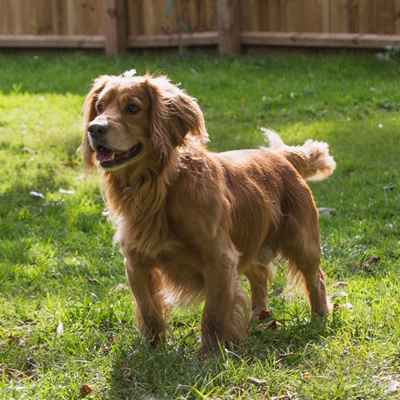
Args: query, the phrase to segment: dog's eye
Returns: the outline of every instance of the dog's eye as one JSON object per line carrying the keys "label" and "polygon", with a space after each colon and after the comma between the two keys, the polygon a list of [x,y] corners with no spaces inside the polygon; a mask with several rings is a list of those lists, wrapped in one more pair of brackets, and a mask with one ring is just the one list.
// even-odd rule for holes
{"label": "dog's eye", "polygon": [[135,114],[139,112],[140,110],[140,108],[135,104],[131,103],[127,105],[126,109],[128,113]]}
{"label": "dog's eye", "polygon": [[101,114],[102,113],[104,109],[102,104],[100,102],[98,105],[97,103],[96,109],[98,114]]}

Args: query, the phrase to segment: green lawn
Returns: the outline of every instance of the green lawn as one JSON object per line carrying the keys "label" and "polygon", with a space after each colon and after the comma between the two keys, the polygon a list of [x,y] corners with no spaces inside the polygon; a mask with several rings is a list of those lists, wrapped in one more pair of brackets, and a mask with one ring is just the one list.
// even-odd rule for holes
{"label": "green lawn", "polygon": [[[373,55],[308,55],[282,54],[233,58],[189,53],[184,59],[172,54],[132,54],[119,59],[79,53],[11,55],[5,52],[0,53],[0,312],[0,399],[15,399],[199,399],[388,399],[400,397],[400,63],[394,59],[382,60]],[[285,284],[285,264],[279,264],[269,303],[275,312],[273,321],[252,321],[248,337],[236,351],[201,359],[198,352],[201,308],[177,310],[171,315],[172,332],[163,346],[153,349],[141,339],[133,323],[135,307],[125,279],[122,256],[112,243],[113,229],[104,216],[97,177],[82,178],[81,160],[76,152],[81,136],[82,104],[92,79],[100,74],[118,74],[135,67],[139,73],[162,71],[198,99],[204,112],[211,140],[209,148],[216,151],[266,145],[260,126],[277,130],[288,144],[299,144],[310,138],[328,141],[338,166],[332,178],[311,185],[321,214],[322,261],[335,311],[325,322],[312,322],[301,290]]]}

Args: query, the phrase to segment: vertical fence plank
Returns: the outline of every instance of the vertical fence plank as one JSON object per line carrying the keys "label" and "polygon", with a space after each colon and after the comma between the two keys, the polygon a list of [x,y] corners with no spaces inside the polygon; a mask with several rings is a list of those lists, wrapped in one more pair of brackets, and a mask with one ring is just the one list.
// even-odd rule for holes
{"label": "vertical fence plank", "polygon": [[321,14],[322,22],[322,27],[321,31],[325,33],[327,33],[331,31],[331,1],[333,0],[324,0],[326,1],[322,1],[321,7],[321,11],[322,15]]}
{"label": "vertical fence plank", "polygon": [[127,11],[128,15],[127,32],[127,36],[132,35],[136,35],[143,34],[144,29],[143,28],[143,21],[142,0],[132,0],[128,2],[128,9]]}
{"label": "vertical fence plank", "polygon": [[52,9],[51,18],[51,22],[52,30],[53,34],[60,35],[62,35],[66,33],[66,27],[65,23],[66,17],[66,10],[64,2],[61,0],[51,0],[51,11]]}
{"label": "vertical fence plank", "polygon": [[382,34],[393,34],[395,29],[394,28],[395,25],[394,20],[395,20],[394,15],[394,4],[393,0],[379,0],[379,5],[377,8],[377,33]]}
{"label": "vertical fence plank", "polygon": [[124,0],[103,0],[104,12],[104,28],[106,47],[106,55],[117,55],[126,51],[126,39],[127,31],[126,27],[127,23],[127,15],[126,4]]}
{"label": "vertical fence plank", "polygon": [[371,2],[371,0],[359,0],[359,32],[362,33],[371,33],[375,31],[375,27],[373,10],[374,2]]}
{"label": "vertical fence plank", "polygon": [[264,16],[260,9],[260,0],[241,0],[240,3],[241,28],[244,31],[258,31],[262,30],[261,27],[261,21]]}
{"label": "vertical fence plank", "polygon": [[400,34],[400,0],[395,0],[394,5],[394,18],[395,30],[395,34]]}
{"label": "vertical fence plank", "polygon": [[52,2],[45,1],[41,1],[41,4],[36,4],[35,11],[35,18],[36,22],[35,33],[38,34],[53,34],[52,17]]}
{"label": "vertical fence plank", "polygon": [[331,32],[336,33],[347,33],[349,29],[348,15],[348,4],[349,0],[336,0],[331,2]]}
{"label": "vertical fence plank", "polygon": [[211,0],[203,1],[205,0],[200,0],[198,6],[200,15],[202,16],[201,20],[203,21],[202,26],[202,31],[213,31],[217,30],[217,17],[216,19],[217,11],[217,7],[216,0]]}
{"label": "vertical fence plank", "polygon": [[77,28],[77,26],[76,5],[72,2],[67,0],[66,5],[66,34],[68,35],[72,35],[76,34]]}
{"label": "vertical fence plank", "polygon": [[2,16],[0,19],[0,33],[3,34],[10,34],[13,30],[10,22],[12,21],[11,14],[11,10],[10,1],[12,0],[0,0],[0,8],[2,11]]}
{"label": "vertical fence plank", "polygon": [[257,8],[252,11],[251,10],[249,11],[255,13],[256,17],[258,21],[258,29],[256,30],[264,31],[268,32],[271,31],[270,17],[271,13],[270,4],[269,0],[265,1],[266,0],[259,0],[257,4]]}
{"label": "vertical fence plank", "polygon": [[321,32],[323,28],[322,25],[322,3],[327,0],[304,0],[303,8],[304,12],[304,19],[303,32]]}
{"label": "vertical fence plank", "polygon": [[240,24],[239,5],[238,0],[218,0],[217,3],[218,27],[219,39],[219,52],[221,55],[226,54],[236,54],[240,53],[241,46],[240,39]]}
{"label": "vertical fence plank", "polygon": [[164,13],[165,9],[164,2],[160,1],[152,0],[143,1],[143,13],[142,17],[145,22],[143,24],[143,33],[148,35],[152,35],[160,32],[159,28],[160,22],[158,17],[161,11]]}
{"label": "vertical fence plank", "polygon": [[305,18],[308,18],[307,12],[304,8],[304,0],[287,0],[286,3],[285,16],[286,14],[286,30],[289,32],[304,32],[303,25]]}
{"label": "vertical fence plank", "polygon": [[102,35],[104,30],[103,25],[103,4],[101,0],[81,0],[80,2],[76,2],[76,7],[77,27],[78,31],[77,33],[85,35]]}

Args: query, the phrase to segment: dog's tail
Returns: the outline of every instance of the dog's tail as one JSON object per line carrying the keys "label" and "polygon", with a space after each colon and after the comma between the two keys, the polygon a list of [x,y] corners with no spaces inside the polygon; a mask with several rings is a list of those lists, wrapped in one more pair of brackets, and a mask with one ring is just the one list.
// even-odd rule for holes
{"label": "dog's tail", "polygon": [[336,164],[333,158],[329,153],[329,147],[327,143],[312,140],[308,140],[301,146],[288,146],[284,143],[279,135],[273,131],[263,128],[261,128],[265,134],[270,144],[269,149],[278,152],[286,158],[295,168],[303,178],[310,180],[321,180],[326,178],[332,174],[336,167]]}

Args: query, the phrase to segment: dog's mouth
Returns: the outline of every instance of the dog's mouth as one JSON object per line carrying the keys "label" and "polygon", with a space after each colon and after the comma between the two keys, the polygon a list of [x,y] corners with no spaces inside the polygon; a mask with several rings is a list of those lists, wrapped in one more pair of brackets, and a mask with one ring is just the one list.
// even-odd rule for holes
{"label": "dog's mouth", "polygon": [[96,158],[100,163],[101,167],[106,168],[110,168],[118,166],[135,157],[141,152],[142,148],[142,144],[143,143],[139,142],[127,151],[123,152],[118,152],[104,147],[100,145],[96,147]]}

